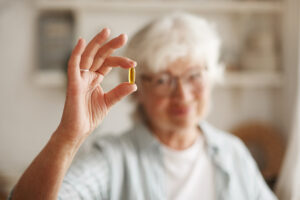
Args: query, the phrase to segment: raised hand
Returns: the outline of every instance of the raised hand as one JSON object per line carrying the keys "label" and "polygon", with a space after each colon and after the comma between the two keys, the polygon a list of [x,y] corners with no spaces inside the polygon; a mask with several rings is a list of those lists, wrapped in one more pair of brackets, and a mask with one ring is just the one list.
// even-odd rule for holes
{"label": "raised hand", "polygon": [[69,140],[83,140],[94,130],[96,126],[100,124],[103,119],[107,114],[110,107],[127,95],[135,91],[137,88],[136,84],[124,83],[120,84],[110,91],[106,93],[102,89],[100,84],[105,76],[108,74],[112,67],[121,67],[127,69],[136,65],[134,61],[124,57],[116,57],[111,55],[115,50],[125,45],[127,40],[127,36],[123,34],[107,42],[106,42],[110,34],[110,30],[106,28],[99,33],[86,45],[84,39],[79,39],[77,44],[73,50],[68,65],[68,78],[67,95],[63,114],[59,128],[64,134],[60,137],[64,137]]}

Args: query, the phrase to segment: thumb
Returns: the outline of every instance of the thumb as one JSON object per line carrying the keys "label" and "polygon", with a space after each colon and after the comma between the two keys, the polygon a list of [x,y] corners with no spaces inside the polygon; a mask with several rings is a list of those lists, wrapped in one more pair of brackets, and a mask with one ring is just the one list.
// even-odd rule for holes
{"label": "thumb", "polygon": [[117,86],[110,91],[104,94],[104,98],[107,108],[109,108],[116,103],[126,96],[132,93],[137,90],[137,88],[136,84],[132,84],[127,82],[123,82],[125,83],[122,83]]}

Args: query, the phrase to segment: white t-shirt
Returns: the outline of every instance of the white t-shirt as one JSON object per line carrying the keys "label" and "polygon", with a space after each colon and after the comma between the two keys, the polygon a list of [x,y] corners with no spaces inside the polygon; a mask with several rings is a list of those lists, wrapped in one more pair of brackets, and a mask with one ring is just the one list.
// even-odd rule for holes
{"label": "white t-shirt", "polygon": [[163,151],[164,161],[166,173],[166,179],[167,199],[170,200],[215,200],[215,195],[214,172],[212,163],[206,152],[204,142],[203,136],[201,134],[192,146],[187,149],[183,150],[177,150],[171,149],[163,145]]}

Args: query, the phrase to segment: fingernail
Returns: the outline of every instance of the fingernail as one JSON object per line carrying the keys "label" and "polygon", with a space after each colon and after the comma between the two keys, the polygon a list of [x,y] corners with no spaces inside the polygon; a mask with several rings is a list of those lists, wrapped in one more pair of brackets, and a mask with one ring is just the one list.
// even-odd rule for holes
{"label": "fingernail", "polygon": [[135,88],[134,91],[138,90],[137,89],[137,86],[138,85],[134,84]]}

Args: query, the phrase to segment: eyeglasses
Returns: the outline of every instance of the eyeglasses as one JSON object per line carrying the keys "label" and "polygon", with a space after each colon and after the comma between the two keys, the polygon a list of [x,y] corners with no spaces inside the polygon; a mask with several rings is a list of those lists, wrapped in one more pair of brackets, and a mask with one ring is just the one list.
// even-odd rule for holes
{"label": "eyeglasses", "polygon": [[187,71],[187,72],[180,76],[174,76],[169,73],[170,72],[165,72],[150,76],[148,75],[141,75],[141,81],[142,85],[149,89],[154,93],[161,96],[170,96],[175,90],[178,84],[179,79],[180,80],[182,84],[186,85],[191,89],[196,92],[200,90],[203,86],[204,81],[205,83],[207,68],[201,68],[197,67]]}

